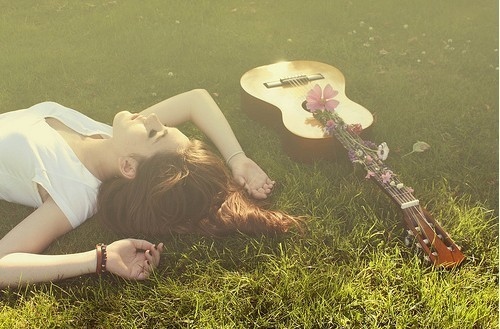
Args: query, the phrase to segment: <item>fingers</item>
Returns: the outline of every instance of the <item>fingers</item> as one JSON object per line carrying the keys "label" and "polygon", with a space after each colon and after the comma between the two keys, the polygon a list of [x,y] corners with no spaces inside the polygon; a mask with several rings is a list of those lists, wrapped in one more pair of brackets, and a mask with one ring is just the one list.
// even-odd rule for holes
{"label": "fingers", "polygon": [[160,260],[161,253],[164,247],[163,243],[157,245],[152,245],[152,248],[145,251],[144,254],[145,259],[142,265],[139,266],[140,269],[136,276],[136,280],[142,280],[147,279],[159,264]]}
{"label": "fingers", "polygon": [[272,191],[272,190],[274,186],[275,182],[267,178],[267,182],[259,186],[254,187],[250,186],[247,183],[245,186],[246,191],[254,198],[259,199],[266,199]]}
{"label": "fingers", "polygon": [[252,190],[254,191],[250,191],[249,193],[253,198],[258,199],[266,199],[268,196],[268,194],[262,191],[258,190]]}
{"label": "fingers", "polygon": [[153,247],[152,248],[145,251],[145,255],[146,259],[147,260],[155,267],[159,265],[161,253],[163,250],[163,243],[161,243],[157,245],[159,246],[153,245]]}
{"label": "fingers", "polygon": [[147,260],[146,259],[140,267],[140,271],[137,274],[136,279],[139,280],[144,280],[148,278],[153,270],[151,263]]}
{"label": "fingers", "polygon": [[129,240],[133,244],[136,249],[141,250],[148,250],[153,248],[154,244],[148,241],[140,239],[126,239]]}

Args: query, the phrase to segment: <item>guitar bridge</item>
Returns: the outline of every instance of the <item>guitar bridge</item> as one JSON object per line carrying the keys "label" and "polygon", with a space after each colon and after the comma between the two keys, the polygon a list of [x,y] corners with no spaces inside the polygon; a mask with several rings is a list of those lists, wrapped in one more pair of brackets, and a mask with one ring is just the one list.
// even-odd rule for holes
{"label": "guitar bridge", "polygon": [[264,85],[268,88],[272,88],[288,86],[294,86],[307,84],[308,82],[317,80],[324,79],[323,75],[319,73],[315,74],[309,75],[301,75],[292,77],[284,78],[283,78],[278,81],[265,82]]}

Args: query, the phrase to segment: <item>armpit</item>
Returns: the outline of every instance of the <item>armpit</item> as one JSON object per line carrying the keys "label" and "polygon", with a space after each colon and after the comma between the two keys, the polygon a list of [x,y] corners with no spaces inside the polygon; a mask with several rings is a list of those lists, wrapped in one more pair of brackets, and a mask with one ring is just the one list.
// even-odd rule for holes
{"label": "armpit", "polygon": [[38,192],[41,198],[42,202],[45,202],[49,197],[50,196],[46,190],[39,184],[37,184]]}

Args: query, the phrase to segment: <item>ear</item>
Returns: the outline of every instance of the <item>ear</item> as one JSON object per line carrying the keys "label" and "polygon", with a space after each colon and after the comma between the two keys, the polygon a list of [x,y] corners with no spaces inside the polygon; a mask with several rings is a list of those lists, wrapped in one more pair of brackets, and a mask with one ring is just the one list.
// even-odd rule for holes
{"label": "ear", "polygon": [[138,165],[138,161],[135,159],[131,157],[120,157],[119,160],[119,168],[121,173],[124,177],[128,179],[132,179],[135,178]]}

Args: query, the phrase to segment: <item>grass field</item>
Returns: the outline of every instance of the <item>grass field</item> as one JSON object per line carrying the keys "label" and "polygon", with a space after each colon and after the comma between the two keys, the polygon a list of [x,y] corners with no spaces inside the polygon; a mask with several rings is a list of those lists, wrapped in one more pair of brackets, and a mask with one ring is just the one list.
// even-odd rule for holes
{"label": "grass field", "polygon": [[[152,279],[137,284],[107,275],[100,278],[93,276],[0,291],[0,328],[498,328],[498,12],[498,1],[433,0],[231,1],[136,1],[0,0],[0,112],[24,108],[45,100],[53,100],[109,123],[118,110],[138,111],[172,95],[193,88],[204,88],[211,92],[226,115],[245,150],[279,183],[271,199],[271,206],[307,218],[308,230],[304,235],[292,233],[278,238],[238,236],[222,239],[185,236],[164,237],[166,248],[160,268]],[[348,97],[371,111],[377,117],[370,136],[376,142],[386,141],[392,150],[387,163],[411,186],[422,203],[449,232],[468,257],[461,267],[448,271],[430,267],[413,249],[405,246],[401,214],[395,205],[347,161],[319,161],[311,165],[293,162],[281,148],[279,134],[247,117],[241,110],[239,79],[247,70],[282,60],[311,60],[331,64],[344,72]],[[66,253],[89,250],[98,242],[110,242],[117,237],[101,228],[95,217],[53,244],[46,253]],[[0,202],[0,237],[27,215],[31,209]],[[428,151],[403,157],[419,139],[432,145]],[[195,128],[186,124],[185,131],[198,138],[204,138]]]}

